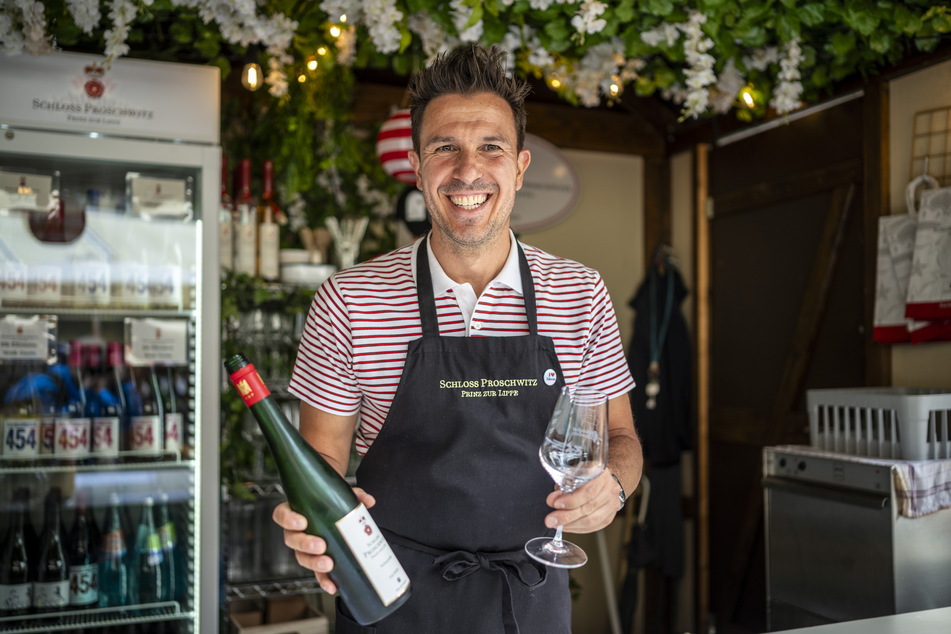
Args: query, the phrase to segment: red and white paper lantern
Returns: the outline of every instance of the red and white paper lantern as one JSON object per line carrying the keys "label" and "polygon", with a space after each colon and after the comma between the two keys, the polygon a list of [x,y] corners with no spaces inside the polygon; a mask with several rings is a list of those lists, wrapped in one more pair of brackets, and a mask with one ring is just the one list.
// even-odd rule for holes
{"label": "red and white paper lantern", "polygon": [[397,180],[410,185],[416,185],[416,177],[407,157],[412,148],[412,138],[410,112],[409,108],[397,111],[387,119],[381,128],[377,137],[376,150],[385,171]]}

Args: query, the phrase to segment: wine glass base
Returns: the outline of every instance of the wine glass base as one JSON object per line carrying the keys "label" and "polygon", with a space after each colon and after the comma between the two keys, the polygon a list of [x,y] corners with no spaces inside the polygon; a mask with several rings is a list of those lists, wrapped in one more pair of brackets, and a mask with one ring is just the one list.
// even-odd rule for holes
{"label": "wine glass base", "polygon": [[535,560],[546,565],[561,568],[575,568],[583,566],[588,561],[588,557],[582,548],[570,542],[563,540],[557,546],[552,538],[540,537],[529,540],[524,547],[526,553]]}

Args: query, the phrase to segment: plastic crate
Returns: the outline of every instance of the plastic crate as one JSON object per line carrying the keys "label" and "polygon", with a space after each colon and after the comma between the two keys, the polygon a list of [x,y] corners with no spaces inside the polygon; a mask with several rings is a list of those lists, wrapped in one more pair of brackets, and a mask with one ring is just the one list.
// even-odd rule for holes
{"label": "plastic crate", "polygon": [[807,390],[807,399],[811,445],[822,449],[855,455],[910,460],[945,459],[951,457],[951,389],[907,388],[860,388]]}

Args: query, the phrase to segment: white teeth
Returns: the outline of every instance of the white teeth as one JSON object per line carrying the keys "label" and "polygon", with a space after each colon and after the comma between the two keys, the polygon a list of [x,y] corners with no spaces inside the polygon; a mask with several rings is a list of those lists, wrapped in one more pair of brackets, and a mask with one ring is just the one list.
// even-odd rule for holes
{"label": "white teeth", "polygon": [[485,203],[488,198],[488,195],[483,194],[481,195],[474,195],[450,197],[450,200],[456,205],[465,209],[474,209]]}

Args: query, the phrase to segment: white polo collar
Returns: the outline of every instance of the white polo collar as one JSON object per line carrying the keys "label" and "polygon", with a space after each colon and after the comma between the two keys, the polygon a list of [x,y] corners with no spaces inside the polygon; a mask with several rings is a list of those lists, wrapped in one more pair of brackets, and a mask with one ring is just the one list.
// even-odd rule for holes
{"label": "white polo collar", "polygon": [[[522,295],[523,290],[519,264],[518,250],[514,233],[510,229],[510,250],[504,266],[497,276],[487,285],[486,289],[497,283],[507,286]],[[438,297],[451,289],[468,285],[471,290],[471,285],[459,283],[453,280],[446,274],[433,253],[430,241],[427,239],[427,250],[433,286],[434,297]],[[411,260],[413,279],[417,280],[417,253],[422,242],[422,238],[414,243]]]}

